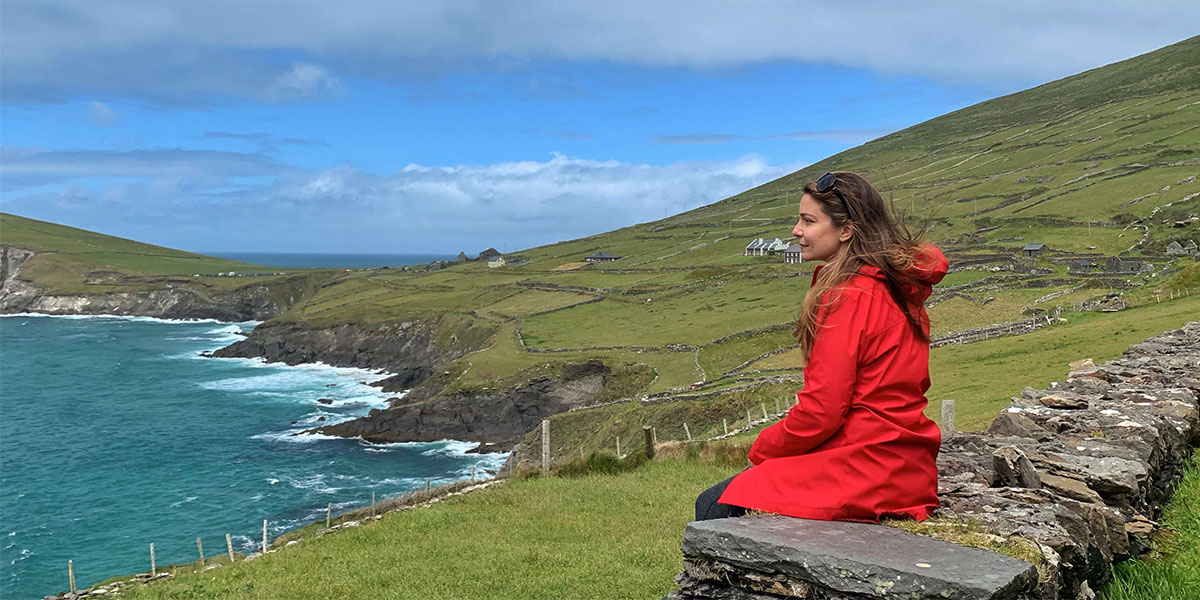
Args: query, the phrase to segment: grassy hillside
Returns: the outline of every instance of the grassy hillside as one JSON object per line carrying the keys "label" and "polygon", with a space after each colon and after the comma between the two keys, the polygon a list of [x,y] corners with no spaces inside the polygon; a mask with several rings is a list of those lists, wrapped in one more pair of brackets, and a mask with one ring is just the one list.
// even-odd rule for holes
{"label": "grassy hillside", "polygon": [[[157,288],[163,285],[165,276],[213,275],[232,272],[244,275],[272,276],[279,269],[255,265],[172,249],[0,212],[0,245],[21,247],[37,253],[21,267],[21,277],[55,293],[64,294],[95,294],[110,291],[125,291]],[[204,277],[202,281],[191,281],[173,277],[174,282],[200,285],[215,289],[229,289],[247,283],[242,277],[223,278]]]}

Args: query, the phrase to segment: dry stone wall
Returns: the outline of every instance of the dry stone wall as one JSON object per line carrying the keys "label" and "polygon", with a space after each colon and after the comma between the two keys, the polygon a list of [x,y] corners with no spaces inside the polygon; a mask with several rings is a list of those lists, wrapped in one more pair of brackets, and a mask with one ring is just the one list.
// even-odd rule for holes
{"label": "dry stone wall", "polygon": [[[955,544],[918,542],[909,533],[885,526],[807,521],[770,515],[689,524],[684,536],[684,572],[677,577],[680,587],[669,599],[717,598],[755,599],[988,598],[995,600],[1087,600],[1111,578],[1111,563],[1139,555],[1147,549],[1159,515],[1200,437],[1200,321],[1132,346],[1119,358],[1098,366],[1088,359],[1072,363],[1068,379],[1041,390],[1026,388],[985,432],[954,434],[945,439],[938,461],[940,509],[920,529],[933,535],[942,527],[971,528],[979,539],[1016,540],[1032,549],[1035,564],[1000,560],[992,552],[968,553]],[[983,580],[968,575],[988,572],[990,561],[1003,566],[1006,577]],[[887,545],[899,562],[874,550]]]}

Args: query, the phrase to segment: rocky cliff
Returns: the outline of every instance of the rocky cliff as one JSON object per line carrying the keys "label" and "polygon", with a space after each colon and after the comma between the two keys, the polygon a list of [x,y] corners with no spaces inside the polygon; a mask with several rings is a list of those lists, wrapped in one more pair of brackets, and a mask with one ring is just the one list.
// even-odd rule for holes
{"label": "rocky cliff", "polygon": [[445,336],[441,330],[446,327],[435,318],[430,320],[413,320],[397,323],[372,325],[340,324],[323,327],[292,321],[268,322],[257,327],[248,338],[213,353],[218,357],[264,358],[269,362],[282,362],[290,365],[318,362],[338,366],[385,370],[394,374],[381,382],[384,391],[398,391],[412,388],[424,381],[438,368],[478,348],[493,333],[491,328],[468,322],[454,333]]}
{"label": "rocky cliff", "polygon": [[333,365],[385,370],[394,374],[380,383],[385,392],[417,388],[387,409],[375,409],[364,417],[311,430],[311,432],[344,437],[361,437],[370,442],[384,443],[448,439],[481,442],[487,450],[507,451],[547,416],[591,403],[607,382],[612,370],[599,361],[563,366],[561,375],[538,377],[507,389],[464,389],[445,391],[446,383],[455,378],[442,370],[449,363],[484,345],[495,332],[488,324],[475,321],[448,323],[433,317],[390,324],[368,325],[344,324],[320,328],[292,322],[266,322],[255,329],[248,338],[214,353],[217,357],[260,357],[270,361],[291,364],[319,362]]}
{"label": "rocky cliff", "polygon": [[431,441],[446,438],[481,442],[500,451],[507,451],[547,416],[589,404],[603,388],[612,371],[598,360],[586,363],[565,366],[561,378],[539,378],[509,390],[478,391],[474,390],[459,391],[437,396],[430,399],[399,403],[389,409],[373,410],[367,417],[311,430],[317,433],[347,437],[361,436],[365,440],[379,443],[415,441]]}
{"label": "rocky cliff", "polygon": [[160,289],[131,291],[112,291],[94,294],[55,294],[20,276],[22,266],[37,253],[15,246],[4,246],[0,260],[0,314],[30,312],[56,315],[109,314],[179,319],[195,319],[208,318],[226,321],[266,320],[280,314],[301,297],[310,277],[301,275],[259,284],[250,284],[227,292],[210,293],[184,285],[165,283]]}

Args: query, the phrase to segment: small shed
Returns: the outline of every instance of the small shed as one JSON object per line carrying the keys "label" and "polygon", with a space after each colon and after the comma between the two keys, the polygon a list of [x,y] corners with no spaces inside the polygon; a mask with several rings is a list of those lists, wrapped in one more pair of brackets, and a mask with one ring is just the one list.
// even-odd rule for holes
{"label": "small shed", "polygon": [[1068,263],[1068,269],[1072,272],[1087,272],[1096,270],[1099,266],[1094,261],[1087,259],[1081,259],[1083,258],[1073,260]]}
{"label": "small shed", "polygon": [[497,256],[488,261],[488,267],[491,268],[503,267],[507,264],[503,256]]}
{"label": "small shed", "polygon": [[1025,246],[1022,251],[1022,255],[1028,257],[1038,257],[1044,250],[1046,246],[1042,243],[1030,243]]}
{"label": "small shed", "polygon": [[784,252],[784,263],[797,264],[802,262],[801,247],[797,244],[792,244]]}
{"label": "small shed", "polygon": [[467,256],[464,252],[459,252],[455,260],[460,263],[462,262],[466,262],[469,260]]}
{"label": "small shed", "polygon": [[1104,272],[1112,274],[1136,274],[1144,270],[1148,270],[1144,264],[1137,261],[1128,260],[1124,260],[1119,257],[1111,257],[1106,260],[1104,267]]}
{"label": "small shed", "polygon": [[609,262],[617,260],[621,258],[610,253],[601,251],[601,252],[586,256],[585,261],[592,263]]}

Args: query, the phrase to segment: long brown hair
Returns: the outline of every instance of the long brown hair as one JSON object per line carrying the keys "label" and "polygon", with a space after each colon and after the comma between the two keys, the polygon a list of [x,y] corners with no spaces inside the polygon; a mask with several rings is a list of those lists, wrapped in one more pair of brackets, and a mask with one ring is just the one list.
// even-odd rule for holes
{"label": "long brown hair", "polygon": [[835,172],[836,184],[824,192],[818,192],[816,182],[809,182],[803,190],[820,205],[821,210],[831,218],[836,228],[848,223],[852,230],[852,238],[822,269],[806,295],[793,333],[801,347],[806,363],[810,357],[813,345],[820,326],[819,317],[839,300],[836,288],[854,275],[862,265],[878,267],[885,277],[886,288],[919,338],[928,341],[926,325],[912,305],[910,288],[917,282],[914,266],[922,244],[919,234],[914,236],[904,224],[894,218],[881,195],[866,179],[853,172]]}

